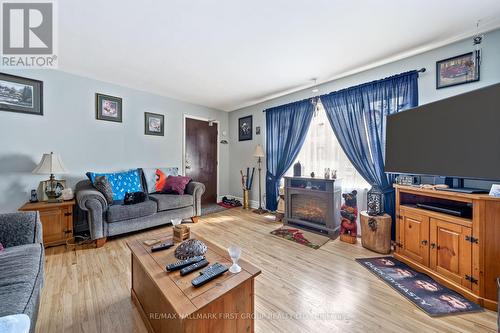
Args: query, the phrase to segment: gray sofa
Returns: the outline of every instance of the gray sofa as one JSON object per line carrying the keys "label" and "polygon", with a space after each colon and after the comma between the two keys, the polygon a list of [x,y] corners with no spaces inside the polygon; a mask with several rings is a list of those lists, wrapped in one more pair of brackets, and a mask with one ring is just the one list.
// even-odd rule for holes
{"label": "gray sofa", "polygon": [[34,332],[40,300],[40,293],[43,282],[44,266],[44,248],[42,242],[42,227],[38,212],[18,212],[20,213],[0,214],[0,242],[6,249],[0,252],[0,317],[15,314],[27,314],[31,321],[30,332]]}
{"label": "gray sofa", "polygon": [[145,202],[132,205],[128,205],[118,204],[108,205],[103,195],[97,190],[93,186],[89,180],[84,180],[77,183],[75,191],[78,206],[86,213],[91,238],[96,241],[98,247],[104,244],[107,236],[113,236],[169,223],[171,219],[178,218],[184,219],[191,218],[193,222],[197,222],[197,218],[201,215],[201,197],[205,190],[205,186],[201,183],[192,181],[187,185],[184,195],[170,194],[150,194]]}

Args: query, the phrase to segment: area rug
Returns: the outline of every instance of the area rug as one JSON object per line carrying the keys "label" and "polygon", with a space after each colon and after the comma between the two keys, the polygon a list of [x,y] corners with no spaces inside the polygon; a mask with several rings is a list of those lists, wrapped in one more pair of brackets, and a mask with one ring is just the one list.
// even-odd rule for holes
{"label": "area rug", "polygon": [[306,246],[315,249],[319,249],[323,245],[330,240],[328,237],[320,235],[310,232],[302,230],[289,228],[284,228],[282,227],[271,232],[271,234]]}
{"label": "area rug", "polygon": [[201,215],[203,216],[220,212],[225,210],[228,208],[226,208],[214,203],[210,204],[202,204],[201,211]]}
{"label": "area rug", "polygon": [[462,313],[476,312],[484,310],[480,306],[468,300],[459,294],[441,285],[425,274],[417,272],[405,264],[391,257],[379,257],[375,258],[359,258],[355,260],[393,288],[410,301],[430,316],[434,317]]}

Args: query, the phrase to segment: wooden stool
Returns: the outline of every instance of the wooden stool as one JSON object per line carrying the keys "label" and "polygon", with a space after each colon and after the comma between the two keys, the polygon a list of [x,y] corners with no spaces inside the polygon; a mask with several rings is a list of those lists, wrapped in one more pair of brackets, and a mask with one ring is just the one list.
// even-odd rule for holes
{"label": "wooden stool", "polygon": [[391,247],[391,228],[392,220],[390,215],[386,214],[379,216],[369,216],[365,210],[360,213],[361,219],[361,230],[362,246],[373,251],[384,254],[390,253]]}

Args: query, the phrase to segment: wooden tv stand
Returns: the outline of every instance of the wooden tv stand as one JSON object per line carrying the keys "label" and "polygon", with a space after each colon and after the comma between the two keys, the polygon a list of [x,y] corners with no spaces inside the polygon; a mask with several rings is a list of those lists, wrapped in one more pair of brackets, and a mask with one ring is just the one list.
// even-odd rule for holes
{"label": "wooden tv stand", "polygon": [[[483,194],[468,194],[426,189],[411,186],[395,185],[396,193],[396,249],[394,257],[406,263],[415,269],[429,275],[437,281],[461,294],[465,297],[491,310],[497,311],[498,299],[498,289],[496,280],[500,275],[500,198],[496,198]],[[430,202],[472,207],[472,214],[471,218],[454,216],[448,214],[417,208],[416,204]]]}

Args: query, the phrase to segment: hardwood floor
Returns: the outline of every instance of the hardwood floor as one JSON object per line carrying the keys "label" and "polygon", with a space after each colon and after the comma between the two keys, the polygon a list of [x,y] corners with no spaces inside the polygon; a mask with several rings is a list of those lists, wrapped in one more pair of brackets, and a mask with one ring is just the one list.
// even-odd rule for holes
{"label": "hardwood floor", "polygon": [[[256,293],[255,306],[256,315],[255,328],[257,333],[280,332],[399,332],[497,332],[495,312],[485,311],[481,313],[432,318],[428,316],[352,259],[378,255],[359,246],[355,246],[337,241],[329,242],[317,250],[272,236],[268,233],[280,226],[270,217],[260,216],[240,209],[233,209],[200,218],[199,223],[190,225],[192,229],[224,248],[234,243],[242,247],[244,258],[261,269],[263,273],[256,278],[255,289]],[[37,332],[146,332],[145,327],[130,298],[130,255],[125,241],[160,231],[171,232],[171,227],[162,227],[146,232],[110,239],[102,248],[68,249],[63,246],[46,249],[45,283],[37,326]]]}

